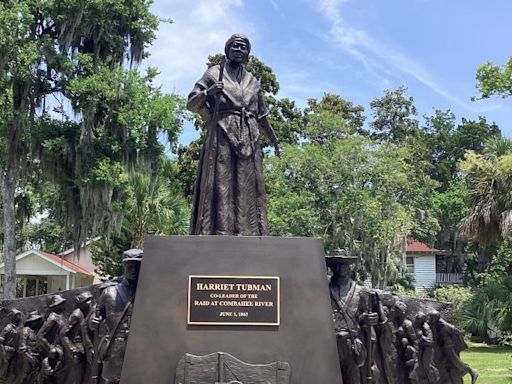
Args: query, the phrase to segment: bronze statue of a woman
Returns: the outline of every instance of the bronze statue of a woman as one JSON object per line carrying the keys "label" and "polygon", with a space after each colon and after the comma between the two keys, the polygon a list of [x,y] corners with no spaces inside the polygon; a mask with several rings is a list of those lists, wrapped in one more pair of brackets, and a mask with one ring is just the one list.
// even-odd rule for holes
{"label": "bronze statue of a woman", "polygon": [[201,115],[208,124],[208,129],[201,153],[198,174],[195,187],[190,233],[198,235],[232,235],[263,236],[268,234],[266,207],[266,196],[262,168],[262,150],[258,138],[260,130],[278,150],[275,134],[267,119],[269,112],[265,104],[258,79],[246,70],[242,64],[248,60],[251,47],[248,37],[236,33],[227,40],[225,47],[226,61],[209,68],[195,85],[188,98],[188,109]]}

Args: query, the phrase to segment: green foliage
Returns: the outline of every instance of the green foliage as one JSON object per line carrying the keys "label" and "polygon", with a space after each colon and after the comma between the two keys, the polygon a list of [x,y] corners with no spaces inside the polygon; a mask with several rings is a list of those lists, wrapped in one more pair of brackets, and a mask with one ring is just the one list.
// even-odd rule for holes
{"label": "green foliage", "polygon": [[415,219],[408,233],[413,237],[421,241],[432,243],[439,230],[439,225],[435,210],[433,210],[433,202],[438,183],[431,178],[429,173],[432,167],[431,160],[428,156],[428,148],[425,133],[420,130],[416,116],[416,111],[413,98],[406,95],[407,88],[402,86],[393,91],[387,90],[382,98],[376,98],[370,104],[373,111],[373,120],[370,124],[372,129],[371,137],[383,146],[387,146],[391,143],[400,148],[402,157],[409,175],[408,183],[404,183],[405,189],[400,195],[399,201],[406,204],[411,210],[410,215],[414,215]]}
{"label": "green foliage", "polygon": [[454,134],[454,156],[456,160],[462,159],[467,151],[472,150],[477,153],[483,152],[485,148],[485,144],[493,139],[497,139],[501,137],[501,131],[495,123],[489,124],[485,117],[479,117],[479,120],[470,120],[463,117]]}
{"label": "green foliage", "polygon": [[[399,146],[386,142],[377,145],[374,141],[363,138],[365,131],[361,128],[364,120],[363,107],[354,105],[336,95],[327,94],[319,101],[311,99],[303,120],[302,135],[306,142],[283,147],[282,159],[270,158],[267,163],[267,188],[269,196],[269,219],[273,233],[277,235],[294,235],[323,237],[328,250],[336,246],[344,246],[354,253],[362,256],[365,265],[359,272],[372,271],[375,284],[381,286],[391,284],[399,279],[402,266],[402,255],[401,236],[408,232],[420,239],[429,239],[434,237],[439,229],[433,205],[437,184],[424,173],[426,161],[417,158],[423,149],[418,146]],[[412,99],[406,100],[403,95],[405,88],[397,91],[401,99],[392,94],[383,103],[374,103],[383,122],[392,112],[393,107],[402,111],[402,105],[406,104],[406,112],[402,119],[391,122],[401,130],[407,124],[414,126],[412,132],[418,133],[417,124],[409,115],[415,113]],[[383,142],[390,139],[382,137]]]}
{"label": "green foliage", "polygon": [[457,149],[454,138],[456,128],[455,123],[455,116],[452,112],[436,110],[432,116],[425,116],[425,126],[423,130],[425,133],[425,138],[427,145],[428,155],[432,162],[433,166],[430,173],[433,178],[440,181],[444,190],[453,178],[457,169],[457,159],[453,152]]}
{"label": "green foliage", "polygon": [[135,172],[130,175],[129,183],[125,195],[126,201],[123,207],[125,214],[125,224],[130,230],[134,238],[132,244],[132,248],[143,248],[143,238],[145,234],[186,234],[188,229],[188,206],[175,187],[159,176],[152,179],[146,174]]}
{"label": "green foliage", "polygon": [[[105,178],[111,181],[114,173],[120,171],[115,158],[111,158],[111,166],[103,162],[94,170],[98,173],[100,185],[82,182],[90,169],[95,169],[95,160],[104,161],[105,156],[94,157],[94,151],[87,145],[92,143],[103,147],[108,146],[124,160],[129,159],[110,139],[118,132],[107,125],[113,121],[103,119],[110,108],[117,107],[100,98],[120,92],[119,82],[113,82],[108,70],[114,72],[128,60],[131,64],[140,62],[145,55],[146,46],[153,41],[158,23],[157,17],[149,11],[149,0],[116,0],[56,1],[34,0],[27,1],[5,0],[0,5],[0,89],[5,90],[0,99],[0,128],[1,144],[6,150],[0,154],[2,181],[6,211],[5,220],[6,291],[7,296],[14,296],[15,269],[14,260],[15,254],[13,202],[20,178],[20,165],[34,163],[21,161],[28,155],[29,141],[31,128],[37,126],[40,114],[46,126],[56,115],[47,116],[46,97],[69,97],[77,117],[82,119],[83,124],[76,156],[65,156],[76,161],[70,165],[75,173],[76,179],[64,181],[76,200],[68,200],[66,205],[73,208],[70,213],[77,245],[99,226],[104,223],[111,212],[112,187],[105,184]],[[65,146],[64,141],[57,140],[46,142],[46,150]],[[56,175],[55,168],[50,168],[49,175]],[[57,108],[59,113],[65,118],[63,108]],[[97,74],[106,75],[100,79]],[[39,149],[45,146],[37,145]]]}
{"label": "green foliage", "polygon": [[[396,279],[402,266],[402,235],[410,232],[415,226],[417,213],[420,207],[414,205],[420,200],[417,196],[426,196],[430,184],[428,178],[424,178],[422,183],[410,183],[415,176],[414,169],[406,160],[410,152],[405,147],[399,148],[392,144],[377,146],[370,140],[361,136],[347,136],[343,138],[328,135],[324,140],[305,142],[297,146],[284,146],[282,158],[268,158],[266,164],[266,174],[270,225],[273,235],[323,237],[328,251],[339,246],[347,248],[351,253],[361,256],[365,271],[371,271],[374,284],[383,288]],[[324,114],[321,120],[327,130],[336,125],[338,120],[335,115],[330,123]],[[311,128],[322,134],[322,126]],[[317,123],[316,119],[309,119],[310,124]]]}
{"label": "green foliage", "polygon": [[[297,144],[300,136],[302,136],[305,124],[304,117],[304,113],[301,109],[297,107],[294,101],[287,98],[279,99],[272,97],[267,97],[267,107],[269,108],[270,112],[268,119],[272,126],[281,145],[288,144]],[[271,144],[265,136],[261,137],[263,147],[267,147]]]}
{"label": "green foliage", "polygon": [[32,246],[43,250],[50,253],[57,254],[65,250],[63,244],[71,246],[70,242],[66,242],[66,239],[70,239],[70,234],[66,233],[65,229],[58,221],[51,217],[47,217],[42,219],[40,222],[29,225],[27,237],[28,241],[32,244]]}
{"label": "green foliage", "polygon": [[152,178],[148,173],[134,172],[130,174],[127,182],[121,193],[121,201],[116,209],[123,212],[120,231],[110,235],[105,233],[101,240],[94,243],[93,251],[93,259],[99,273],[103,276],[119,276],[121,272],[122,252],[130,248],[144,248],[144,238],[145,234],[156,235],[181,235],[187,233],[189,220],[189,207],[176,181],[176,167],[172,160],[164,159],[157,175]]}
{"label": "green foliage", "polygon": [[96,184],[105,184],[109,185],[113,187],[117,187],[121,186],[125,181],[126,183],[127,176],[122,165],[118,162],[114,162],[109,158],[104,158],[97,161],[94,167],[90,173],[90,178],[83,179],[85,183]]}
{"label": "green foliage", "polygon": [[431,296],[433,298],[440,301],[443,301],[452,303],[453,309],[453,313],[454,323],[457,327],[461,328],[463,326],[462,319],[462,315],[463,309],[466,304],[472,297],[471,291],[467,288],[455,285],[449,285],[436,288]]}
{"label": "green foliage", "polygon": [[512,235],[508,235],[499,245],[492,247],[487,251],[492,255],[490,263],[483,272],[476,273],[473,279],[473,283],[476,285],[485,285],[490,284],[505,275],[512,275]]}
{"label": "green foliage", "polygon": [[178,160],[177,164],[178,168],[177,177],[186,197],[191,201],[193,195],[195,182],[197,175],[197,170],[199,166],[199,162],[202,145],[205,135],[202,131],[200,138],[193,141],[187,145],[178,145]]}
{"label": "green foliage", "polygon": [[497,277],[505,274],[512,275],[512,237],[510,234],[499,246],[496,254],[491,263],[489,267],[490,278]]}
{"label": "green foliage", "polygon": [[465,202],[467,191],[465,184],[459,180],[452,180],[446,189],[434,195],[432,209],[436,214],[440,227],[437,237],[437,246],[441,249],[449,249],[458,254],[462,253],[461,247],[463,242],[457,241],[457,225],[460,221],[468,212],[468,208]]}
{"label": "green foliage", "polygon": [[487,62],[477,69],[476,80],[477,78],[477,88],[481,94],[479,98],[488,98],[495,95],[504,98],[508,97],[512,95],[512,57],[501,67],[491,62]]}
{"label": "green foliage", "polygon": [[413,274],[402,271],[402,272],[393,283],[390,284],[389,290],[394,293],[401,295],[416,296],[415,287],[415,278]]}
{"label": "green foliage", "polygon": [[61,216],[74,229],[74,239],[83,239],[98,231],[107,235],[120,227],[122,211],[116,207],[123,197],[122,192],[130,172],[135,169],[143,169],[154,175],[162,164],[161,156],[165,148],[158,138],[165,137],[171,148],[175,147],[183,120],[186,116],[183,99],[174,95],[165,95],[152,83],[156,72],[150,68],[144,76],[134,70],[126,70],[119,66],[98,65],[92,68],[87,76],[74,79],[66,90],[76,108],[82,108],[85,120],[81,123],[66,119],[56,120],[47,114],[42,116],[33,133],[35,153],[42,161],[43,167],[50,179],[61,186],[66,209]]}
{"label": "green foliage", "polygon": [[416,138],[420,132],[416,118],[417,112],[415,107],[413,97],[406,97],[407,87],[401,86],[394,91],[386,90],[383,98],[376,98],[369,103],[373,111],[373,121],[369,124],[373,130],[372,137],[379,141],[390,141],[399,145],[403,144],[410,139]]}
{"label": "green foliage", "polygon": [[343,117],[330,111],[322,110],[312,114],[307,117],[308,121],[303,130],[303,135],[305,139],[313,143],[320,144],[324,144],[328,145],[332,140],[344,138],[351,134],[350,130],[346,127],[345,121]]}
{"label": "green foliage", "polygon": [[[459,236],[457,226],[469,211],[466,201],[468,197],[468,186],[461,178],[458,166],[459,162],[469,150],[479,153],[483,151],[483,143],[487,140],[502,136],[499,128],[494,124],[488,124],[485,118],[481,117],[477,120],[469,120],[462,118],[461,124],[456,124],[455,115],[449,111],[435,110],[433,116],[425,116],[425,124],[422,128],[422,135],[418,138],[424,142],[424,153],[420,156],[430,164],[422,169],[433,179],[439,182],[433,201],[432,208],[439,223],[440,229],[434,239],[430,238],[426,240],[435,244],[436,248],[450,250],[455,254],[461,256],[465,253],[473,252]],[[471,255],[465,259],[467,265],[466,276],[474,275],[472,259]],[[476,263],[475,269],[479,268]]]}
{"label": "green foliage", "polygon": [[91,244],[92,261],[96,268],[96,272],[106,280],[121,276],[123,272],[122,267],[122,255],[123,251],[130,249],[133,238],[133,233],[125,227],[120,232],[113,234],[108,238],[104,237],[92,243]]}
{"label": "green foliage", "polygon": [[479,154],[473,151],[468,151],[459,166],[468,188],[467,203],[471,208],[468,214],[460,221],[459,228],[462,236],[468,239],[477,241],[483,244],[487,244],[494,240],[504,238],[512,229],[512,200],[510,194],[510,186],[512,182],[512,141],[504,138],[498,138],[487,141],[483,153]]}
{"label": "green foliage", "polygon": [[316,114],[322,112],[329,112],[338,118],[344,120],[344,123],[348,130],[351,134],[356,133],[364,135],[368,135],[368,132],[362,127],[366,118],[364,115],[364,107],[360,105],[355,105],[351,102],[342,98],[336,94],[326,93],[320,101],[312,98],[308,100],[308,106],[305,110],[305,114]]}
{"label": "green foliage", "polygon": [[504,332],[512,331],[512,276],[502,276],[485,285],[475,288],[472,291],[473,296],[467,302],[462,311],[461,322],[464,329],[474,335],[486,337],[489,329],[496,328]]}

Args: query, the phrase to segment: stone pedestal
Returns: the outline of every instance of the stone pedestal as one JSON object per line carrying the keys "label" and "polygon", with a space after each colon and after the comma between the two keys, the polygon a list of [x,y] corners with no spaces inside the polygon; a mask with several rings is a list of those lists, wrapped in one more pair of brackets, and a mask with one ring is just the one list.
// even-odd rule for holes
{"label": "stone pedestal", "polygon": [[[326,383],[341,383],[341,378],[333,329],[323,248],[321,240],[302,238],[207,236],[174,236],[170,237],[151,237],[147,239],[123,371],[122,384],[170,384],[174,381],[179,362],[187,353],[200,356],[223,351],[249,364],[268,364],[276,362],[288,363],[290,368],[290,383],[297,384]],[[189,325],[188,312],[189,281],[191,275],[206,276],[224,276],[279,277],[279,325]]]}

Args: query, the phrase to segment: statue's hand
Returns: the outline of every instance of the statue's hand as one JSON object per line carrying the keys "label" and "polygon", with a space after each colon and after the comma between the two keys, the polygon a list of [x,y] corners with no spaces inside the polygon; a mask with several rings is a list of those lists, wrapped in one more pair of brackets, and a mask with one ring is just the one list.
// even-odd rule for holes
{"label": "statue's hand", "polygon": [[89,324],[88,325],[90,329],[95,331],[98,329],[102,319],[99,317],[95,315],[92,315],[89,320]]}
{"label": "statue's hand", "polygon": [[361,325],[366,326],[376,326],[378,323],[379,318],[378,317],[378,313],[376,312],[369,312],[371,313],[364,312],[360,317],[360,321]]}
{"label": "statue's hand", "polygon": [[224,85],[222,81],[217,81],[209,87],[206,91],[206,95],[209,96],[213,96],[222,91],[224,87]]}

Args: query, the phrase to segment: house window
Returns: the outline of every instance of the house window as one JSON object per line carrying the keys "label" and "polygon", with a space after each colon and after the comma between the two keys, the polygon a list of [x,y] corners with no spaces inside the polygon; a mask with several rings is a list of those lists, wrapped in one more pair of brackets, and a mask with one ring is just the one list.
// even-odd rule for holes
{"label": "house window", "polygon": [[17,277],[16,280],[16,297],[19,298],[25,297],[24,294],[24,289],[25,279],[23,278]]}
{"label": "house window", "polygon": [[28,277],[26,283],[27,284],[26,291],[26,297],[35,296],[45,294],[47,293],[47,283],[46,279],[42,278],[36,278],[38,277],[32,278]]}
{"label": "house window", "polygon": [[19,298],[24,297],[28,297],[46,294],[48,293],[48,282],[46,277],[34,276],[26,276],[22,277],[18,277],[16,287],[16,296]]}
{"label": "house window", "polygon": [[408,273],[410,274],[414,274],[414,256],[406,256],[406,268]]}

